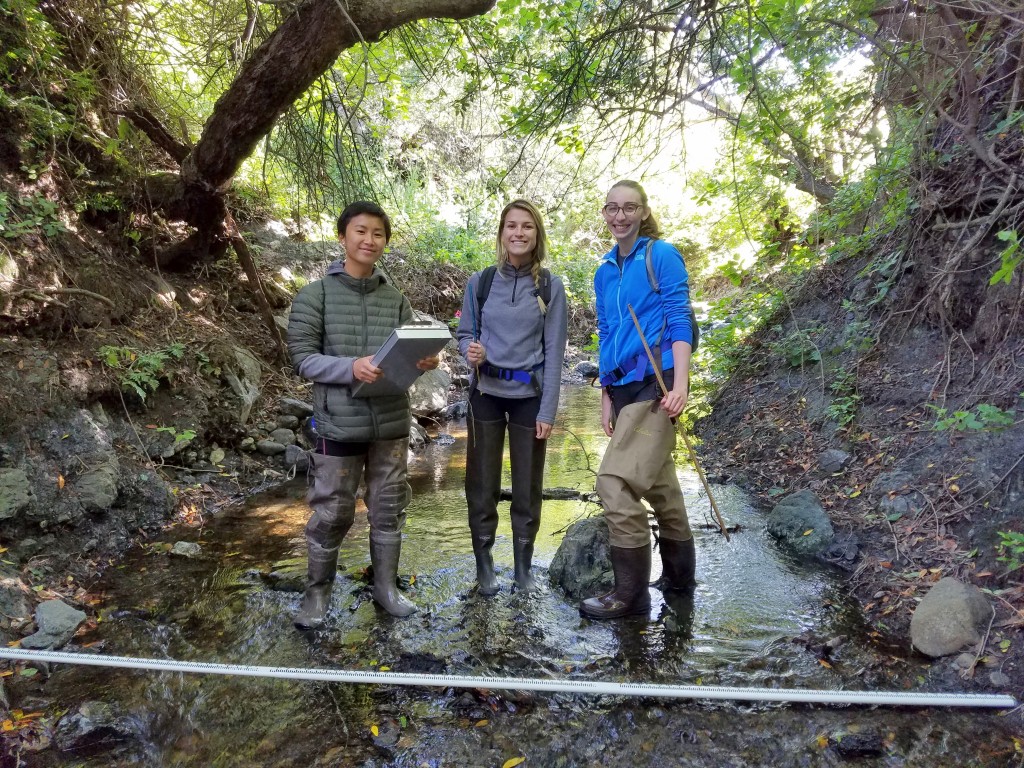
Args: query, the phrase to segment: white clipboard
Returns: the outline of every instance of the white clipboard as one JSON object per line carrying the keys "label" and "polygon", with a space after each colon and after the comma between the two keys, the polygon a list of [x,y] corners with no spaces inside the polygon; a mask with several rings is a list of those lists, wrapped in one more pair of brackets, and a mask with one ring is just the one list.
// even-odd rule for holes
{"label": "white clipboard", "polygon": [[432,325],[408,325],[397,327],[375,354],[371,361],[374,366],[382,369],[383,375],[372,383],[357,381],[351,386],[352,396],[363,398],[404,394],[422,373],[416,366],[419,360],[437,354],[452,338],[451,331],[447,327]]}

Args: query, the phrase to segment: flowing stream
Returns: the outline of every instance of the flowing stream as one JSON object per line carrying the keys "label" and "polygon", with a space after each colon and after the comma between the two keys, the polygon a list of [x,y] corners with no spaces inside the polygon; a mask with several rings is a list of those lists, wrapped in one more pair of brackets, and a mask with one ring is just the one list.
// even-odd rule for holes
{"label": "flowing stream", "polygon": [[[203,526],[168,529],[164,541],[196,541],[203,547],[199,559],[173,558],[151,543],[133,552],[94,589],[103,594],[102,618],[88,650],[106,654],[275,666],[369,669],[442,674],[818,689],[928,689],[929,666],[873,644],[840,589],[841,575],[794,563],[765,536],[762,516],[735,487],[716,488],[716,498],[728,524],[741,526],[729,544],[717,533],[695,473],[679,470],[697,540],[699,587],[694,599],[667,605],[655,589],[650,617],[607,622],[582,620],[575,605],[543,578],[567,525],[598,508],[581,501],[546,501],[535,561],[544,590],[532,595],[511,592],[511,541],[506,501],[495,555],[503,591],[488,600],[472,593],[474,570],[463,495],[465,426],[449,424],[453,444],[432,443],[410,465],[413,490],[401,567],[420,612],[408,620],[394,620],[373,605],[364,571],[368,563],[366,516],[360,514],[342,549],[343,572],[325,631],[300,634],[290,624],[303,574],[304,483],[291,483],[208,519]],[[526,766],[676,766],[839,765],[857,754],[873,754],[870,765],[933,766],[1012,765],[1014,747],[1005,719],[990,711],[717,703],[448,689],[317,683],[58,666],[40,689],[40,697],[72,710],[85,701],[105,701],[125,715],[135,736],[112,748],[74,753],[38,752],[34,765],[271,766],[500,766],[522,756]],[[606,440],[599,426],[599,390],[567,387],[548,458],[545,486],[590,491]]]}

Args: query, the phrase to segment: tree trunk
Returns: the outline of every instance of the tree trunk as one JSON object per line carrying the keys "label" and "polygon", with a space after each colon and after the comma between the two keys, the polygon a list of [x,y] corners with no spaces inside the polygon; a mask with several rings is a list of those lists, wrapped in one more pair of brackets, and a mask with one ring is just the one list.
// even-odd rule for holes
{"label": "tree trunk", "polygon": [[386,32],[408,22],[426,18],[465,18],[487,12],[496,0],[346,0],[307,0],[270,35],[248,60],[228,90],[219,99],[198,143],[182,163],[177,198],[165,201],[172,214],[201,229],[221,228],[226,213],[222,196],[240,166],[281,115],[331,65],[342,51],[361,42],[375,42]]}

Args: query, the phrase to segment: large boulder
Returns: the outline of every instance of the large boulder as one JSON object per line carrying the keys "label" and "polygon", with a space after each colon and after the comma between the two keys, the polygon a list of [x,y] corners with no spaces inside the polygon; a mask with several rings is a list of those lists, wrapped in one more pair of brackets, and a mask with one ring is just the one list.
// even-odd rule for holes
{"label": "large boulder", "polygon": [[549,579],[552,585],[561,589],[571,598],[576,600],[608,592],[615,584],[611,565],[607,522],[603,514],[577,521],[569,527],[548,569]]}
{"label": "large boulder", "polygon": [[835,535],[831,522],[813,492],[805,489],[791,494],[780,501],[773,509],[767,518],[767,529],[770,534],[800,556],[811,558],[819,556],[827,550],[834,540]]}
{"label": "large boulder", "polygon": [[911,642],[914,648],[931,657],[938,657],[953,654],[967,646],[980,642],[982,636],[981,632],[991,617],[992,611],[988,601],[979,589],[949,576],[937,582],[919,603],[912,617],[910,628]]}
{"label": "large boulder", "polygon": [[61,751],[72,752],[77,756],[90,755],[100,752],[117,751],[126,747],[139,747],[145,735],[145,727],[139,720],[124,714],[114,704],[98,701],[85,701],[74,711],[67,714],[58,723],[55,736],[56,744]]}
{"label": "large boulder", "polygon": [[441,413],[447,406],[448,391],[451,383],[451,376],[441,368],[425,372],[416,379],[409,391],[411,409],[414,417],[430,416]]}

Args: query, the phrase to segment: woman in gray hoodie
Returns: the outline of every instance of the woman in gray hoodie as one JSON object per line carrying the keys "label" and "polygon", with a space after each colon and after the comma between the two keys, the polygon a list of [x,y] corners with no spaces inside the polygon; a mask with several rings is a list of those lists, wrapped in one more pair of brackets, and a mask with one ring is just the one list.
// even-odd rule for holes
{"label": "woman in gray hoodie", "polygon": [[563,283],[542,266],[548,246],[541,214],[531,202],[519,199],[507,204],[501,215],[496,240],[497,264],[472,275],[467,285],[457,335],[460,351],[473,370],[469,411],[469,433],[466,469],[466,491],[479,594],[491,596],[499,590],[491,551],[495,541],[505,436],[508,430],[512,488],[511,514],[515,581],[518,589],[531,590],[535,585],[531,571],[534,543],[540,525],[546,440],[550,436],[556,413],[566,341],[566,301]]}

